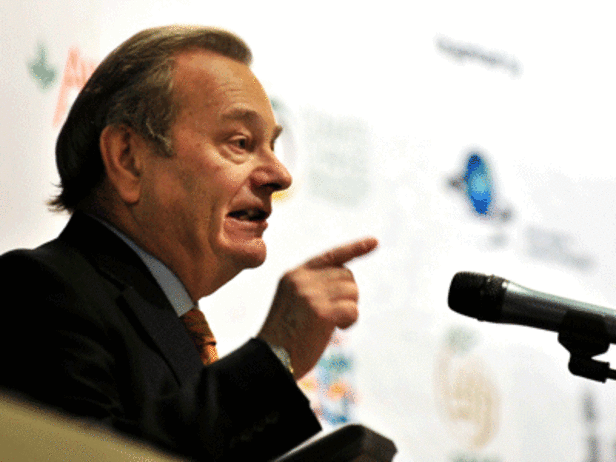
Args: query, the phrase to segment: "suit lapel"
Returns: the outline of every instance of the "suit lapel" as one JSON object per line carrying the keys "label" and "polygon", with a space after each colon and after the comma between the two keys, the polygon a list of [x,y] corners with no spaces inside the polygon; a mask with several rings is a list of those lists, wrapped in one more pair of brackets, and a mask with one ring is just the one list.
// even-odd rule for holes
{"label": "suit lapel", "polygon": [[90,263],[114,283],[120,291],[118,302],[124,309],[128,309],[151,338],[181,384],[189,379],[203,367],[197,351],[179,318],[160,287],[138,255],[117,236],[98,221],[86,215],[76,212],[59,238],[76,247]]}
{"label": "suit lapel", "polygon": [[135,314],[140,323],[150,336],[176,375],[180,383],[184,383],[196,374],[203,366],[196,349],[186,332],[184,326],[172,309],[162,309],[151,304],[147,301],[132,287],[127,287],[121,294],[119,303],[124,302],[129,309]]}

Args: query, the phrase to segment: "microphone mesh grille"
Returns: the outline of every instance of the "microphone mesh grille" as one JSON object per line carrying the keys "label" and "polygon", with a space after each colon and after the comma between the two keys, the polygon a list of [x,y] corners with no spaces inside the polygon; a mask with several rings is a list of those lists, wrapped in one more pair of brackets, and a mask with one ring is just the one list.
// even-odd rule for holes
{"label": "microphone mesh grille", "polygon": [[460,272],[455,275],[452,281],[448,297],[448,303],[451,309],[463,315],[474,317],[480,320],[497,321],[500,319],[502,305],[505,289],[503,285],[506,280],[496,276],[486,276],[481,274],[468,272]]}
{"label": "microphone mesh grille", "polygon": [[453,311],[472,317],[475,310],[474,307],[480,303],[480,299],[481,289],[485,282],[486,277],[480,274],[468,272],[459,272],[454,277],[451,283],[448,299],[448,304]]}

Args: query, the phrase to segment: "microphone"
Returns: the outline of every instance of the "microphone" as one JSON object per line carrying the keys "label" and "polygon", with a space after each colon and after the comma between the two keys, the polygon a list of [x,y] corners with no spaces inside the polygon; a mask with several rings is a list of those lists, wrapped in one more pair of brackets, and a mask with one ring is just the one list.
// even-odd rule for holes
{"label": "microphone", "polygon": [[[582,329],[586,320],[591,319],[603,325],[605,330],[601,329],[609,343],[616,343],[616,311],[611,309],[568,299],[532,290],[502,278],[493,275],[489,276],[470,272],[459,272],[453,277],[448,296],[448,304],[450,308],[460,314],[476,318],[481,321],[488,321],[498,323],[523,325],[561,333],[564,328],[571,330]],[[577,320],[573,324],[566,320]]]}

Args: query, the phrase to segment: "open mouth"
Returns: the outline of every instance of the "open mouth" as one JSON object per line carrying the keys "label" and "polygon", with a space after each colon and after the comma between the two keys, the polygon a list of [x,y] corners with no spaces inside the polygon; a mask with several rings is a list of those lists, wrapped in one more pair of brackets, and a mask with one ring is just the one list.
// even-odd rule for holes
{"label": "open mouth", "polygon": [[242,221],[259,221],[267,219],[268,213],[261,209],[255,208],[250,208],[252,209],[241,210],[230,212],[229,216],[237,220]]}

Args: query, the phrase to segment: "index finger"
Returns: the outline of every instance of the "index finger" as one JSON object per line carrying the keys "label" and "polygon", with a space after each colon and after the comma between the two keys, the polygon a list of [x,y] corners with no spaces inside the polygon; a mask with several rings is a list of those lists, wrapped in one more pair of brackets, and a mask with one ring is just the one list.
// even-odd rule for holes
{"label": "index finger", "polygon": [[378,245],[378,240],[373,237],[367,237],[335,248],[334,248],[327,251],[322,254],[315,257],[306,262],[306,266],[313,268],[323,268],[329,266],[340,266],[353,259],[364,255],[375,249]]}

